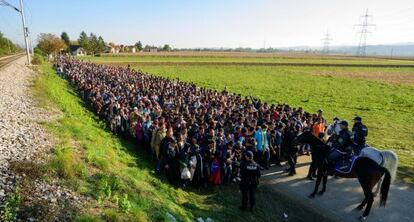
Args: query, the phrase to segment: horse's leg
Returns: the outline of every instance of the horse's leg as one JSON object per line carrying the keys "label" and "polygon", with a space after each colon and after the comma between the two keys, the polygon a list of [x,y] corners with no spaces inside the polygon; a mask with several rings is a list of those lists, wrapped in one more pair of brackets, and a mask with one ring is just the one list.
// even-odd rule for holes
{"label": "horse's leg", "polygon": [[364,198],[360,205],[359,205],[354,209],[358,210],[358,211],[363,209],[367,203],[367,199],[365,196]]}
{"label": "horse's leg", "polygon": [[326,188],[327,180],[328,176],[326,175],[324,175],[323,178],[323,186],[322,190],[317,194],[321,195],[325,194],[323,193],[326,192]]}
{"label": "horse's leg", "polygon": [[373,203],[374,201],[374,195],[372,191],[373,188],[378,180],[372,174],[370,175],[366,173],[363,173],[359,172],[358,175],[358,179],[363,190],[365,197],[364,201],[360,204],[363,205],[367,204],[366,205],[366,207],[361,218],[361,219],[365,219],[369,214]]}

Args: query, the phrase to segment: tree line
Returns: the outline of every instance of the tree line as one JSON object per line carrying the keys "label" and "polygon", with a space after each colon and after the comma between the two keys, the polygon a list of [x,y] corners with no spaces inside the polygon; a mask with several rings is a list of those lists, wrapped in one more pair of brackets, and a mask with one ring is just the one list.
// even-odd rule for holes
{"label": "tree line", "polygon": [[171,51],[174,49],[168,44],[166,44],[161,47],[159,47],[148,45],[143,46],[141,41],[136,42],[134,45],[126,46],[128,45],[117,45],[113,43],[109,43],[105,42],[102,36],[99,36],[93,33],[88,34],[83,30],[75,41],[71,40],[67,32],[62,32],[60,37],[50,33],[41,33],[38,38],[38,44],[36,48],[48,56],[62,51],[70,52],[70,46],[80,46],[87,54],[92,55],[97,55],[104,52],[110,52],[109,48],[117,48],[117,52],[131,52],[134,47],[136,52],[143,51],[150,51],[155,48],[158,51]]}
{"label": "tree line", "polygon": [[8,39],[0,32],[0,55],[6,55],[13,54],[21,50],[18,46],[16,46],[13,42]]}

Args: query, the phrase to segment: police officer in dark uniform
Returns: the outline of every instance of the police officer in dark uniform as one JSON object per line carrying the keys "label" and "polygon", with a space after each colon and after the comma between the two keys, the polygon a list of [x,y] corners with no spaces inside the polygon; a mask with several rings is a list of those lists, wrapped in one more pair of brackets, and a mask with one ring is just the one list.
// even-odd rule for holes
{"label": "police officer in dark uniform", "polygon": [[298,134],[298,131],[295,125],[295,121],[297,121],[293,118],[292,118],[286,128],[283,136],[283,140],[282,145],[285,151],[289,167],[286,171],[289,172],[288,176],[292,176],[296,174],[296,169],[295,171],[298,148],[294,142],[294,140]]}
{"label": "police officer in dark uniform", "polygon": [[365,139],[368,134],[368,128],[363,124],[362,123],[362,118],[358,116],[357,116],[352,120],[354,120],[354,124],[352,130],[353,137],[352,137],[354,145],[353,147],[354,149],[354,153],[358,155],[363,148],[365,147],[366,139]]}
{"label": "police officer in dark uniform", "polygon": [[345,155],[350,155],[352,151],[352,147],[351,146],[353,142],[352,143],[351,137],[351,133],[348,128],[348,122],[344,120],[339,123],[341,128],[341,130],[338,135],[336,140],[334,140],[332,146],[334,149],[328,156],[328,160],[331,162],[335,162],[340,158]]}
{"label": "police officer in dark uniform", "polygon": [[255,204],[255,193],[258,183],[258,181],[261,175],[259,166],[253,159],[253,152],[249,151],[248,150],[245,154],[245,160],[241,163],[240,168],[241,180],[240,184],[240,188],[242,196],[242,204],[240,207],[241,210],[247,210],[248,201],[250,204],[250,211],[252,211]]}

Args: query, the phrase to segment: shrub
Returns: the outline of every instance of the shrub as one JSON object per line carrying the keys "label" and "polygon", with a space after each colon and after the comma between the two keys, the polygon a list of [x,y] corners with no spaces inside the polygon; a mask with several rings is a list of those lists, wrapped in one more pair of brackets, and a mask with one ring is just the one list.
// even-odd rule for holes
{"label": "shrub", "polygon": [[16,220],[17,215],[17,211],[21,201],[21,197],[19,187],[16,187],[16,189],[14,193],[7,197],[6,201],[0,212],[0,221],[5,222],[11,222]]}
{"label": "shrub", "polygon": [[45,60],[43,56],[39,54],[35,53],[33,57],[32,56],[32,61],[31,61],[33,65],[39,65],[45,62]]}

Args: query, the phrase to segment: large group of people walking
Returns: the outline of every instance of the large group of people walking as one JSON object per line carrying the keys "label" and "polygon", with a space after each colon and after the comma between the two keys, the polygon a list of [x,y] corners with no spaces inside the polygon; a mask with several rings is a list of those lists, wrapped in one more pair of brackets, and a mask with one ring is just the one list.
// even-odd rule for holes
{"label": "large group of people walking", "polygon": [[[268,169],[271,164],[280,165],[282,161],[288,161],[287,175],[294,175],[298,152],[309,153],[309,146],[305,145],[298,146],[294,141],[295,137],[304,130],[311,130],[315,136],[322,138],[327,124],[321,109],[315,113],[309,113],[300,108],[294,108],[284,104],[269,104],[256,98],[230,93],[224,89],[220,91],[199,87],[194,84],[147,74],[127,67],[116,67],[85,62],[65,56],[56,59],[55,67],[58,73],[68,80],[79,93],[88,106],[105,122],[113,133],[125,138],[131,138],[139,143],[141,148],[147,150],[154,162],[155,172],[164,174],[170,183],[180,186],[191,186],[199,187],[245,181],[248,175],[260,177],[260,170]],[[247,171],[251,169],[257,172],[253,165],[258,167],[259,172],[253,175]],[[313,171],[308,176],[312,179]]]}

